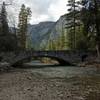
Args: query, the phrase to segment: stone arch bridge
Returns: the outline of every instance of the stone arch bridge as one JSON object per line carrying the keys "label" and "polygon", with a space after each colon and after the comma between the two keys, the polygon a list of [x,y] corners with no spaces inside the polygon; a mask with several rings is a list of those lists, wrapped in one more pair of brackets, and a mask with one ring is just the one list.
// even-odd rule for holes
{"label": "stone arch bridge", "polygon": [[82,61],[82,56],[86,55],[89,56],[93,53],[87,52],[73,51],[66,50],[52,51],[37,51],[25,50],[27,51],[22,51],[14,53],[14,56],[11,56],[11,58],[9,54],[9,57],[8,58],[10,58],[5,60],[10,63],[12,65],[17,65],[15,64],[26,62],[24,61],[29,60],[33,57],[35,58],[36,57],[46,57],[57,60],[59,63],[59,64],[64,65],[72,64],[70,65],[72,65]]}

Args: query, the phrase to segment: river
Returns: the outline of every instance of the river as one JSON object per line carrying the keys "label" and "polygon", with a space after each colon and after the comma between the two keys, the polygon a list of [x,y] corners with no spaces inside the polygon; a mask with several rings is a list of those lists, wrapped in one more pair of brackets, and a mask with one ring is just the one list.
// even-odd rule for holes
{"label": "river", "polygon": [[[64,94],[62,100],[68,99],[69,100],[100,100],[100,68],[94,67],[96,66],[92,67],[86,67],[70,66],[58,66],[50,64],[48,65],[49,64],[44,64],[38,61],[34,61],[36,62],[32,62],[27,64],[26,64],[28,68],[28,64],[31,66],[29,71],[34,75],[32,76],[36,76],[38,78],[43,77],[41,78],[48,79],[59,79],[59,81],[54,83],[57,85],[55,86],[60,86],[56,84],[60,83],[59,82],[60,81],[63,79],[66,81],[62,82],[61,81],[62,86],[60,87],[65,87],[63,88],[68,89],[68,91],[64,90],[66,91],[63,90],[64,93],[62,94],[67,93],[66,96],[70,90],[71,97],[70,95],[68,98],[64,97]],[[69,86],[66,85],[70,84],[69,85]],[[54,92],[53,94],[55,94]],[[48,85],[48,82],[47,83]],[[65,85],[64,83],[65,82]]]}
{"label": "river", "polygon": [[100,100],[100,69],[95,67],[87,67],[69,66],[59,66],[41,63],[40,61],[31,61],[33,62],[25,63],[23,68],[22,69],[20,65],[19,68],[12,69],[12,71],[6,73],[0,74],[0,100]]}
{"label": "river", "polygon": [[42,63],[39,61],[33,61],[29,63],[27,63],[23,64],[27,67],[25,68],[29,68],[31,72],[32,71],[34,73],[36,73],[43,76],[47,78],[55,78],[56,77],[63,78],[67,77],[65,78],[76,77],[78,76],[79,77],[83,76],[81,77],[86,76],[94,76],[98,75],[96,76],[100,75],[100,67],[99,69],[94,66],[95,67],[85,67],[71,66],[59,66],[51,64],[46,64]]}

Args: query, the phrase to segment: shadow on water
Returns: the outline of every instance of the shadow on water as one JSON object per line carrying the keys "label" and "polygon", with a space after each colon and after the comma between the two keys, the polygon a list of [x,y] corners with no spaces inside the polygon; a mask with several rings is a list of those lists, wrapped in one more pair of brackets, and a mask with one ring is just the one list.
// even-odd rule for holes
{"label": "shadow on water", "polygon": [[13,67],[20,68],[28,68],[26,69],[33,68],[49,68],[47,67],[51,68],[62,67],[60,66],[65,67],[70,67],[68,66],[72,67],[70,66],[75,67],[73,66],[77,67],[76,66],[68,63],[61,63],[63,64],[55,63],[44,63],[38,60],[34,61],[36,60],[33,61],[24,63],[19,63],[18,65],[18,63],[14,65],[13,66]]}
{"label": "shadow on water", "polygon": [[55,64],[37,64],[39,65],[34,64],[30,65],[28,64],[24,64],[22,65],[18,65],[13,67],[21,68],[30,69],[31,68],[35,69],[42,68],[51,68],[62,67],[60,66],[65,67],[70,67],[68,66],[73,67],[77,67],[74,65],[69,65],[65,64],[67,65]]}

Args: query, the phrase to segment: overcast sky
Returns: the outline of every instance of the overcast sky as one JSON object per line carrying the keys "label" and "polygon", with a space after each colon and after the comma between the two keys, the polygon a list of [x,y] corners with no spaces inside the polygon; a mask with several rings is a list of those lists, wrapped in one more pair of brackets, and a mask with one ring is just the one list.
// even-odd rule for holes
{"label": "overcast sky", "polygon": [[[55,21],[59,19],[59,17],[67,12],[67,8],[66,6],[67,0],[13,0],[13,1],[12,5],[13,4],[12,6],[8,6],[7,8],[9,13],[7,13],[11,16],[10,18],[14,17],[14,18],[18,16],[19,10],[21,5],[24,4],[28,7],[30,7],[32,11],[32,17],[30,22],[32,23],[30,24],[36,24],[42,21]],[[12,1],[12,0],[3,0],[1,1],[6,1],[7,4],[7,1]]]}

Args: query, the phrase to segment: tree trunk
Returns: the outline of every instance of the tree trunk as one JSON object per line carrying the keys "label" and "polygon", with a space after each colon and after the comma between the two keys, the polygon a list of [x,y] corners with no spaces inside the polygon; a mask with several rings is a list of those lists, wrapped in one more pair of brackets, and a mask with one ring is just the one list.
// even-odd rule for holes
{"label": "tree trunk", "polygon": [[97,57],[100,58],[100,44],[98,42],[96,45]]}
{"label": "tree trunk", "polygon": [[94,5],[95,3],[94,7],[95,6],[94,12],[95,16],[95,21],[97,34],[96,35],[96,48],[98,57],[100,58],[100,26],[98,12],[99,14],[98,7],[97,0],[94,0]]}

